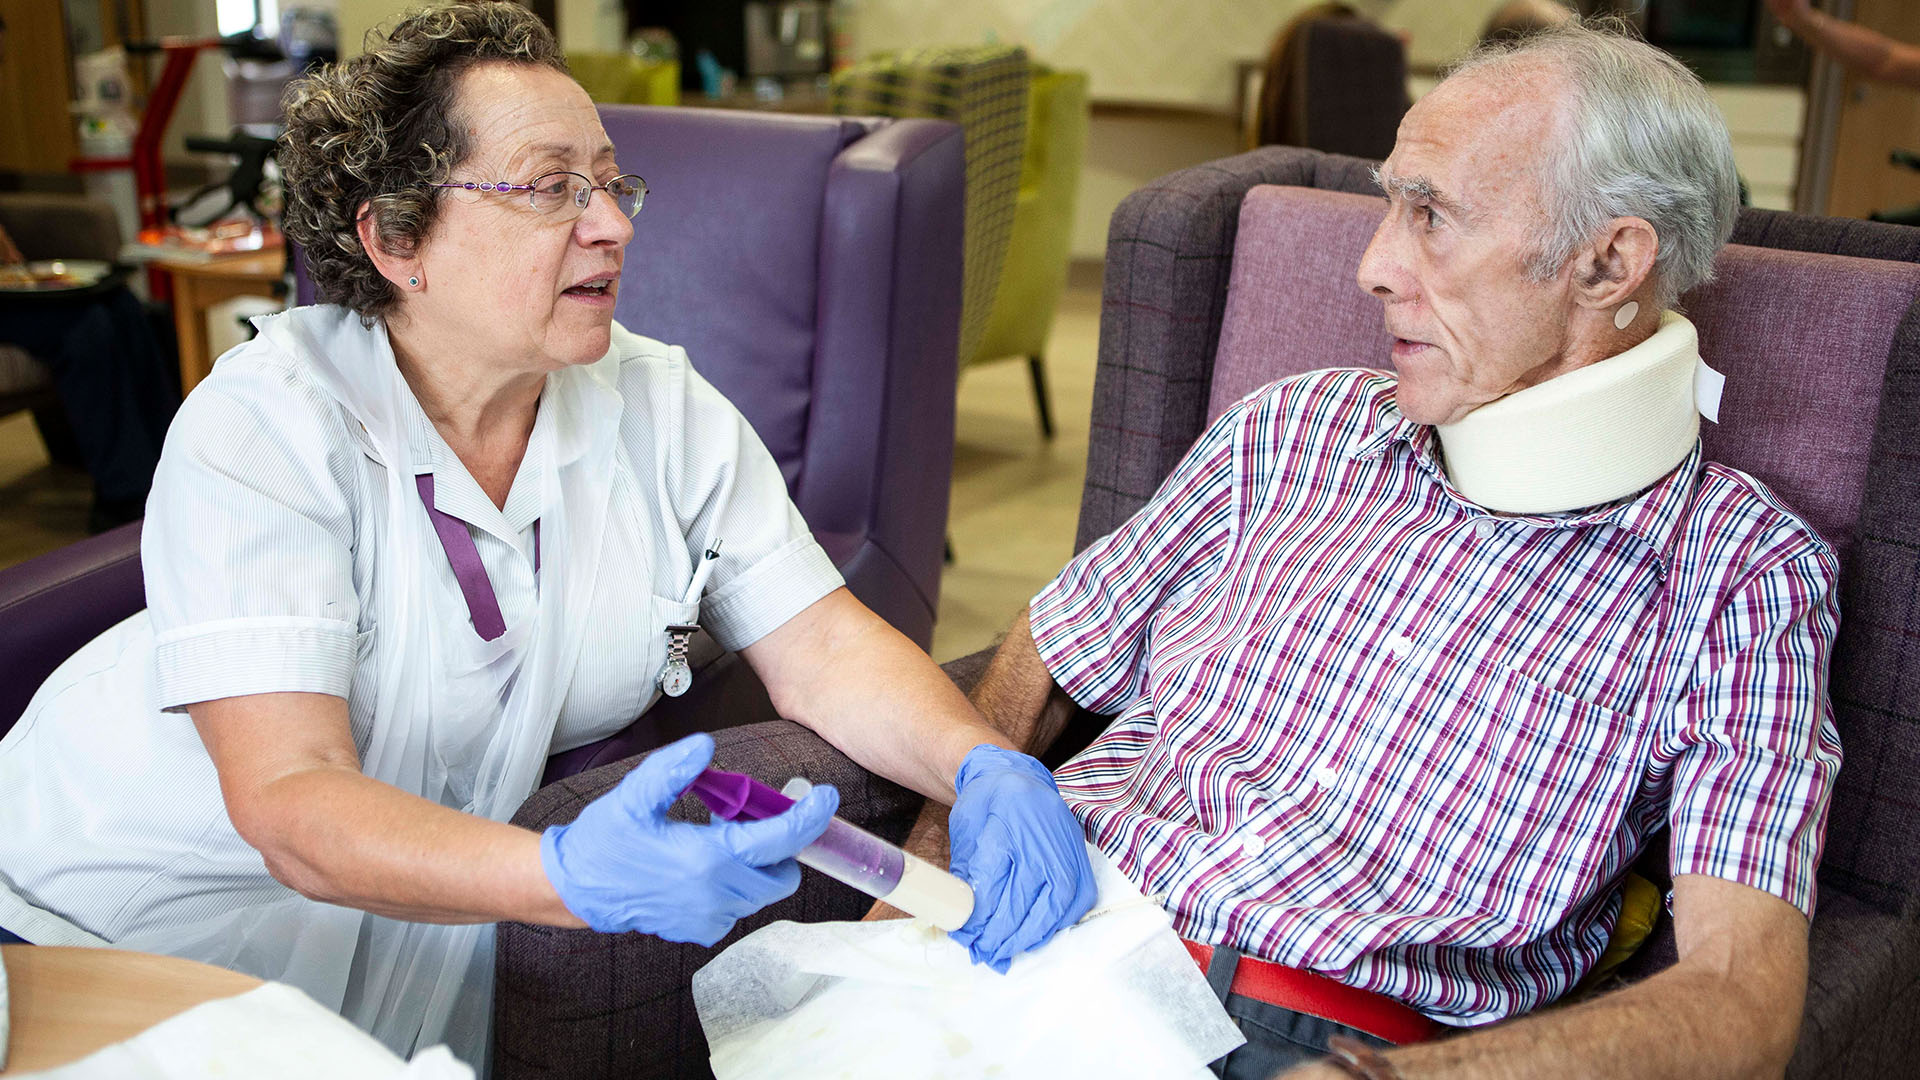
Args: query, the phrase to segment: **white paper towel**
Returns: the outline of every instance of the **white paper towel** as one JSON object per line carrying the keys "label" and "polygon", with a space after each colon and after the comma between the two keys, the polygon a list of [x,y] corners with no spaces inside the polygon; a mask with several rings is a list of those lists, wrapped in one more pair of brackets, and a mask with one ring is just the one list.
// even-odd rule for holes
{"label": "white paper towel", "polygon": [[1017,957],[1006,976],[970,963],[966,949],[921,920],[864,923],[772,924],[742,939],[693,975],[692,988],[718,1080],[751,1080],[829,1076],[846,1080],[1075,1078],[1208,1077],[1205,1065],[1244,1042],[1160,908],[1149,901],[1095,849],[1089,848],[1101,892],[1093,914],[1037,951]]}
{"label": "white paper towel", "polygon": [[440,1045],[419,1053],[408,1064],[385,1046],[295,988],[281,983],[268,983],[246,993],[198,1005],[129,1039],[109,1046],[68,1065],[26,1075],[42,1080],[198,1080],[211,1077],[270,1077],[277,1080],[473,1080],[473,1071]]}

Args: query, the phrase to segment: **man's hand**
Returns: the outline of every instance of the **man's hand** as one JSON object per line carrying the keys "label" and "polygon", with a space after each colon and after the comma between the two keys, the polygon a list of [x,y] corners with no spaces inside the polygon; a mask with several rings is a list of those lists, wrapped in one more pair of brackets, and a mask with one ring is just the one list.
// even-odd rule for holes
{"label": "man's hand", "polygon": [[[1546,1009],[1529,1016],[1436,1042],[1401,1047],[1385,1054],[1405,1080],[1460,1077],[1493,1080],[1570,1076],[1606,1080],[1729,1080],[1782,1075],[1793,1050],[1803,1009],[1807,974],[1807,920],[1795,907],[1776,897],[1731,881],[1699,875],[1676,876],[1673,907],[1678,963],[1646,980],[1580,1004]],[[1284,1073],[1286,1080],[1339,1076],[1317,1064]]]}
{"label": "man's hand", "polygon": [[25,258],[3,227],[0,227],[0,265],[16,264],[25,262]]}
{"label": "man's hand", "polygon": [[951,936],[968,947],[975,963],[985,963],[1004,973],[1015,955],[1043,944],[1057,931],[1076,922],[1092,908],[1097,893],[1081,827],[1061,799],[1046,766],[1029,756],[984,743],[969,752],[955,779],[957,797],[949,818],[953,873],[967,881],[975,893],[975,908],[967,923]]}

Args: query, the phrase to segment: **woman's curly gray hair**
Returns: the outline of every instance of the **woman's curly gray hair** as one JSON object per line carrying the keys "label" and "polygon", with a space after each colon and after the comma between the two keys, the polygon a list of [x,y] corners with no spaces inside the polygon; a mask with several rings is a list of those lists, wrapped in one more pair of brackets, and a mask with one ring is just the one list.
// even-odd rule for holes
{"label": "woman's curly gray hair", "polygon": [[302,248],[320,300],[341,304],[369,318],[385,313],[398,302],[398,291],[378,273],[359,239],[357,225],[362,206],[369,207],[381,246],[394,254],[410,255],[429,234],[436,220],[439,191],[429,185],[446,181],[472,150],[454,117],[458,76],[477,64],[500,61],[568,71],[551,31],[524,6],[502,0],[436,6],[410,13],[363,53],[290,84],[285,101],[286,128],[277,151],[286,194],[285,231]]}

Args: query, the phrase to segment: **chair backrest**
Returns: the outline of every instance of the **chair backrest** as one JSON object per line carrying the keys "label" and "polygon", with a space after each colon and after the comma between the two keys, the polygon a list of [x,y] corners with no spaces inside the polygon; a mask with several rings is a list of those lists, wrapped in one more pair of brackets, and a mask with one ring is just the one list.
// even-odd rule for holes
{"label": "chair backrest", "polygon": [[[777,461],[802,515],[836,558],[835,538],[879,548],[868,556],[875,582],[886,577],[900,586],[866,588],[861,567],[841,563],[855,594],[914,640],[930,640],[946,514],[960,299],[962,136],[951,123],[692,108],[602,106],[599,113],[625,167],[644,176],[651,188],[626,257],[615,314],[629,330],[685,347],[694,366],[741,410]],[[889,597],[915,594],[900,607]]]}
{"label": "chair backrest", "polygon": [[1057,304],[1065,288],[1072,241],[1074,210],[1089,125],[1088,76],[1080,71],[1053,71],[1036,68],[1031,85],[1025,150],[1015,215],[986,328],[965,362],[971,363],[1011,356],[1044,356]]}
{"label": "chair backrest", "polygon": [[1307,147],[1329,152],[1381,159],[1391,152],[1399,122],[1410,107],[1405,49],[1399,37],[1353,12],[1322,13],[1309,10],[1281,29],[1270,52],[1263,83],[1254,141]]}
{"label": "chair backrest", "polygon": [[832,108],[836,114],[935,118],[956,121],[965,133],[967,163],[963,300],[959,352],[962,365],[973,358],[991,312],[1013,222],[1025,146],[1031,64],[1023,48],[1009,46],[921,48],[873,57],[835,74],[831,84]]}
{"label": "chair backrest", "polygon": [[[1851,553],[1888,351],[1902,316],[1920,291],[1920,265],[1729,245],[1716,260],[1717,280],[1682,297],[1682,307],[1699,329],[1703,359],[1729,377],[1718,423],[1701,426],[1706,456],[1759,477],[1846,556]],[[1382,302],[1360,289],[1355,280],[1360,258],[1385,208],[1377,197],[1272,185],[1251,190],[1244,201],[1208,414],[1210,419],[1250,390],[1287,375],[1327,366],[1385,366],[1391,342],[1382,326]]]}
{"label": "chair backrest", "polygon": [[821,234],[830,170],[841,152],[877,127],[873,121],[696,109],[603,106],[600,115],[624,167],[645,177],[650,188],[623,269],[615,316],[631,331],[685,347],[695,367],[746,415],[781,467],[791,491],[800,489],[818,339]]}

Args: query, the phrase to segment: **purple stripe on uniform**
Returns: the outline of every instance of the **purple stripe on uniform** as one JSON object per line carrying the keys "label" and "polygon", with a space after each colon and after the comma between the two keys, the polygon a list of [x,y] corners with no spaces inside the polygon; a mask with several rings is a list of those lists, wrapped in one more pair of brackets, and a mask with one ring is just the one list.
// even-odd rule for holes
{"label": "purple stripe on uniform", "polygon": [[434,477],[430,472],[416,476],[416,485],[469,609],[473,627],[483,640],[492,641],[505,633],[504,619],[496,595],[471,535],[459,520],[434,506]]}

